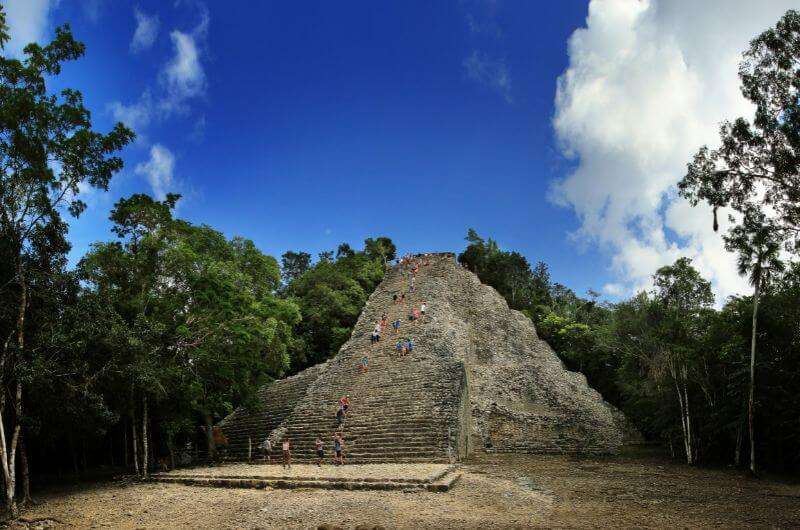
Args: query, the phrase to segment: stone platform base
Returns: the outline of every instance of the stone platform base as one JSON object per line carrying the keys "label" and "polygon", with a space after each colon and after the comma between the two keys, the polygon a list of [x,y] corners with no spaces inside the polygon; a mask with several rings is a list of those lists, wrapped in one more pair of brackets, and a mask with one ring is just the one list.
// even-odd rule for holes
{"label": "stone platform base", "polygon": [[342,466],[301,464],[294,465],[288,470],[279,465],[259,465],[235,464],[216,467],[182,469],[152,475],[151,481],[213,487],[244,488],[282,488],[286,489],[305,488],[360,490],[391,490],[445,492],[461,477],[457,466],[442,464],[371,464]]}

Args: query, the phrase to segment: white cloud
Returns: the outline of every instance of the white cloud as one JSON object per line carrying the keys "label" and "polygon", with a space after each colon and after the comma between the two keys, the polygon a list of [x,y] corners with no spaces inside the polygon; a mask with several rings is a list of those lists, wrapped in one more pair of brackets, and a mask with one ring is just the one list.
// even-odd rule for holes
{"label": "white cloud", "polygon": [[190,98],[203,94],[205,90],[206,80],[205,74],[200,61],[200,55],[194,37],[189,34],[176,30],[169,33],[174,47],[174,55],[165,70],[165,79],[170,101],[178,105]]}
{"label": "white cloud", "polygon": [[111,113],[115,120],[123,123],[138,133],[139,133],[150,124],[153,118],[153,105],[152,98],[149,91],[145,91],[137,102],[128,105],[115,101],[107,105],[107,109]]}
{"label": "white cloud", "polygon": [[135,31],[130,44],[130,50],[135,53],[149,49],[154,43],[157,37],[160,25],[159,19],[157,15],[147,15],[136,7],[134,14],[137,24]]}
{"label": "white cloud", "polygon": [[170,38],[173,44],[173,55],[163,71],[163,80],[168,94],[162,102],[162,106],[167,110],[174,111],[182,111],[186,101],[204,95],[207,83],[204,68],[202,62],[204,46],[210,20],[207,8],[202,4],[197,4],[201,10],[201,19],[198,25],[190,33],[174,30],[170,34]]}
{"label": "white cloud", "polygon": [[34,42],[44,44],[48,37],[50,26],[50,12],[57,2],[53,0],[3,0],[2,4],[6,13],[6,18],[11,38],[4,50],[13,57],[22,58],[22,51],[27,44]]}
{"label": "white cloud", "polygon": [[625,292],[625,287],[617,283],[608,283],[603,286],[603,291],[611,296],[616,297],[622,296]]}
{"label": "white cloud", "polygon": [[[210,19],[207,7],[199,2],[193,2],[192,7],[200,12],[200,22],[189,32],[174,30],[169,33],[173,46],[173,52],[160,72],[159,85],[152,90],[146,89],[138,100],[130,104],[114,101],[107,105],[108,110],[116,120],[121,121],[136,131],[141,139],[145,128],[153,122],[163,120],[177,113],[188,113],[190,100],[204,96],[206,91],[207,81],[203,63],[205,45]],[[135,14],[138,24],[131,45],[131,50],[136,51],[151,45],[157,34],[159,25],[157,16],[147,16],[137,10]],[[205,116],[196,119],[190,138],[196,140],[201,138],[205,127]]]}
{"label": "white cloud", "polygon": [[463,64],[467,77],[471,80],[484,85],[499,93],[507,102],[512,103],[511,92],[511,78],[509,70],[504,61],[491,58],[487,54],[474,50],[470,56],[463,60]]}
{"label": "white cloud", "polygon": [[173,192],[175,184],[174,179],[174,175],[175,157],[169,149],[160,144],[154,144],[150,150],[150,157],[148,161],[137,164],[135,168],[135,173],[145,177],[151,186],[153,193],[158,200],[163,200],[168,192]]}
{"label": "white cloud", "polygon": [[[725,251],[719,234],[712,232],[710,211],[704,207],[693,208],[676,196],[674,185],[684,174],[687,162],[701,145],[717,143],[719,121],[751,113],[751,109],[739,92],[738,62],[750,39],[773,24],[794,2],[777,0],[767,3],[733,0],[724,3],[708,2],[641,0],[591,0],[585,28],[575,30],[568,43],[570,65],[558,80],[554,128],[566,154],[577,159],[577,168],[550,191],[553,202],[573,208],[582,223],[575,238],[597,244],[614,255],[610,265],[618,280],[604,287],[609,294],[623,294],[647,286],[655,269],[683,255],[690,256],[721,297],[747,290],[746,282],[736,274],[733,257]],[[719,216],[724,231],[727,216]]]}

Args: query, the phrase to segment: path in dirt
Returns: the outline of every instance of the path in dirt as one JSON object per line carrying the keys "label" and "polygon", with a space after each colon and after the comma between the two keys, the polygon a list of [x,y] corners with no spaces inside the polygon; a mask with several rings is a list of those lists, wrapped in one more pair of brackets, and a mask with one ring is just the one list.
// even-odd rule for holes
{"label": "path in dirt", "polygon": [[800,527],[800,485],[765,479],[754,480],[732,471],[696,469],[644,455],[578,459],[569,457],[527,455],[523,456],[490,456],[463,466],[464,479],[448,493],[359,491],[286,490],[240,490],[204,488],[164,484],[134,484],[108,483],[91,487],[54,490],[37,498],[43,503],[23,515],[27,520],[56,520],[60,526],[139,528],[315,528],[326,523],[332,527],[438,528],[587,527]]}

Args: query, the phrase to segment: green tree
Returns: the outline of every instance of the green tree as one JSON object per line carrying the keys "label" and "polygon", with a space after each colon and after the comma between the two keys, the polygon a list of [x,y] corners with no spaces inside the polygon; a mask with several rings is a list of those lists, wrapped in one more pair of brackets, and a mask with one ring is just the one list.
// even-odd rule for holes
{"label": "green tree", "polygon": [[743,117],[724,122],[720,128],[721,146],[717,149],[701,148],[695,156],[679,186],[680,192],[694,204],[704,201],[714,209],[714,229],[718,226],[716,217],[718,208],[729,207],[741,212],[767,204],[776,211],[776,227],[786,232],[797,244],[800,233],[800,178],[800,156],[800,102],[800,57],[800,13],[790,9],[778,22],[775,27],[767,30],[753,40],[745,53],[739,69],[742,94],[756,107],[753,123]]}
{"label": "green tree", "polygon": [[311,262],[311,255],[304,252],[287,251],[281,256],[282,268],[282,273],[283,281],[287,284],[299,277],[309,269]]}
{"label": "green tree", "polygon": [[[288,285],[285,294],[299,305],[303,317],[294,330],[300,342],[295,346],[292,370],[296,371],[324,360],[336,353],[349,337],[356,322],[369,296],[383,278],[384,272],[384,259],[388,259],[394,246],[390,241],[375,242],[386,238],[366,239],[364,250],[351,253],[343,253],[336,259],[320,260],[311,268]],[[374,242],[368,248],[368,241]]]}
{"label": "green tree", "polygon": [[[0,157],[3,163],[0,172],[0,234],[10,243],[17,294],[17,313],[12,334],[4,338],[0,360],[4,389],[0,407],[0,426],[10,425],[10,437],[0,430],[0,457],[8,509],[16,513],[16,479],[15,474],[17,447],[20,439],[26,366],[34,362],[26,343],[26,319],[30,297],[30,271],[28,257],[34,250],[36,239],[43,241],[67,230],[60,214],[64,208],[76,217],[87,207],[80,199],[81,187],[88,186],[106,190],[112,175],[122,168],[122,160],[112,155],[133,139],[134,134],[120,123],[107,135],[93,131],[90,112],[84,107],[81,92],[67,88],[55,95],[47,90],[47,80],[60,74],[62,63],[77,59],[84,54],[84,45],[74,40],[68,26],[57,27],[55,40],[44,46],[32,43],[25,47],[23,61],[0,56]],[[9,39],[4,13],[0,13],[0,45],[4,48]],[[7,395],[10,400],[12,414],[9,419],[6,414]]]}
{"label": "green tree", "polygon": [[[170,195],[162,203],[142,194],[118,202],[111,216],[121,241],[97,244],[79,265],[88,295],[110,300],[111,308],[125,324],[127,334],[117,348],[117,366],[126,376],[133,399],[129,404],[135,458],[138,438],[135,417],[135,403],[139,400],[142,419],[142,473],[147,474],[149,449],[147,443],[150,405],[167,400],[181,401],[205,422],[208,456],[213,459],[216,451],[211,428],[215,419],[232,411],[234,407],[251,399],[259,385],[269,378],[282,376],[290,364],[289,351],[293,340],[292,329],[300,320],[299,310],[293,302],[277,298],[275,292],[281,280],[277,262],[256,249],[252,242],[237,237],[229,241],[220,233],[206,226],[198,227],[171,217],[178,196]],[[179,407],[174,418],[167,418],[165,430],[170,436],[186,422]]]}
{"label": "green tree", "polygon": [[176,328],[170,347],[176,353],[185,395],[194,410],[203,418],[206,427],[208,455],[214,459],[216,449],[211,431],[214,419],[231,413],[236,405],[250,402],[259,386],[269,380],[283,376],[290,364],[290,348],[293,344],[292,328],[300,321],[299,309],[293,302],[279,299],[273,294],[280,281],[277,262],[256,249],[252,242],[238,238],[227,241],[222,234],[206,226],[196,227],[180,221],[164,253],[165,271],[172,287],[167,291]]}
{"label": "green tree", "polygon": [[748,425],[750,445],[750,472],[756,473],[754,419],[755,411],[755,378],[758,310],[759,301],[763,287],[768,284],[773,275],[784,270],[784,265],[780,258],[780,252],[783,245],[782,231],[777,228],[775,221],[767,219],[765,215],[754,207],[746,211],[741,223],[733,227],[725,237],[726,250],[738,253],[738,270],[741,275],[747,275],[753,288],[752,326],[750,352],[750,370],[748,406]]}
{"label": "green tree", "polygon": [[[743,57],[739,70],[742,94],[756,107],[752,123],[743,117],[724,122],[720,128],[721,147],[712,150],[705,146],[698,151],[679,185],[680,193],[694,205],[704,202],[712,207],[714,215],[714,230],[718,229],[717,214],[719,208],[729,207],[739,213],[739,224],[731,229],[725,239],[727,248],[738,253],[740,273],[749,275],[754,288],[750,366],[750,396],[748,402],[748,419],[750,435],[751,471],[755,472],[755,443],[753,434],[754,384],[758,303],[765,270],[780,267],[778,257],[782,240],[791,241],[796,250],[800,241],[800,138],[800,13],[791,9],[771,28],[752,40]],[[764,213],[765,206],[772,212],[768,220]]]}
{"label": "green tree", "polygon": [[349,257],[355,254],[355,252],[348,243],[341,243],[338,247],[336,253],[336,259],[344,257]]}
{"label": "green tree", "polygon": [[654,275],[654,297],[662,309],[660,330],[661,338],[659,348],[675,388],[681,415],[684,445],[688,464],[693,464],[696,460],[696,452],[692,428],[692,410],[690,405],[689,374],[697,341],[701,330],[697,328],[701,313],[712,305],[714,300],[710,282],[702,278],[698,271],[691,266],[691,259],[683,257],[677,260],[673,265],[661,267]]}
{"label": "green tree", "polygon": [[390,238],[383,236],[374,239],[370,238],[366,239],[364,243],[364,253],[371,259],[378,259],[385,263],[395,259],[396,255],[396,247]]}

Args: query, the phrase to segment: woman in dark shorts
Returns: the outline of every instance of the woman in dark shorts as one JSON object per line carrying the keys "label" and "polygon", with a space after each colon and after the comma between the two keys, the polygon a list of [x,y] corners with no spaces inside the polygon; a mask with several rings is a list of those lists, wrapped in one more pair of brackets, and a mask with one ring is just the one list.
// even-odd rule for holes
{"label": "woman in dark shorts", "polygon": [[344,442],[341,434],[337,432],[334,436],[334,448],[335,456],[334,460],[335,464],[342,465],[344,464],[343,452],[343,448]]}

